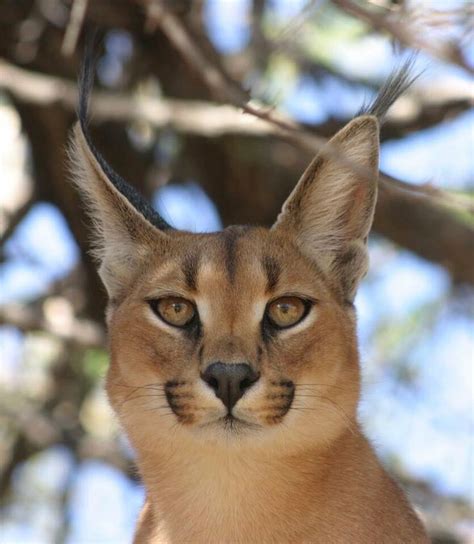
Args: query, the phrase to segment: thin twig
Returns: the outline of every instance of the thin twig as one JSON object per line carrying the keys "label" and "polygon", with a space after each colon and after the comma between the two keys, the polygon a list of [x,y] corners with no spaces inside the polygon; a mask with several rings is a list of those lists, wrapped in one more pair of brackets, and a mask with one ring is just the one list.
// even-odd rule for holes
{"label": "thin twig", "polygon": [[207,58],[189,34],[183,23],[165,4],[158,0],[148,0],[146,4],[148,20],[148,29],[158,26],[193,70],[197,73],[208,87],[211,93],[220,100],[229,103],[258,118],[266,121],[273,125],[276,131],[303,149],[313,154],[320,151],[324,156],[334,159],[340,164],[350,169],[362,179],[371,181],[373,177],[370,170],[352,160],[336,145],[321,137],[306,132],[296,123],[277,117],[275,113],[255,106],[251,104],[246,93],[236,85],[228,85],[228,79]]}
{"label": "thin twig", "polygon": [[216,100],[229,102],[235,106],[239,106],[248,101],[249,95],[237,85],[230,85],[222,73],[215,65],[210,62],[189,36],[188,32],[179,18],[161,2],[151,1],[146,2],[147,16],[147,30],[152,31],[159,26],[163,32],[174,45],[191,68],[196,70],[199,75],[207,86],[214,93]]}
{"label": "thin twig", "polygon": [[[148,24],[152,27],[159,26],[184,59],[200,77],[214,95],[241,109],[245,112],[272,125],[276,134],[292,142],[306,152],[313,154],[318,151],[336,160],[341,164],[351,169],[363,179],[371,179],[371,173],[345,156],[336,146],[332,145],[324,138],[315,135],[306,131],[298,124],[277,114],[274,110],[266,110],[253,104],[245,99],[245,93],[228,85],[227,80],[212,64],[200,50],[187,31],[180,19],[162,3],[157,0],[147,0],[146,4],[147,8]],[[424,191],[420,187],[398,181],[395,185],[390,177],[380,174],[380,184],[389,184],[393,188],[410,191],[437,199],[441,197],[446,192]],[[472,212],[473,208],[472,199],[466,199],[466,210]],[[460,207],[461,198],[456,197],[456,208]],[[450,198],[445,198],[444,205],[448,202]]]}
{"label": "thin twig", "polygon": [[74,0],[71,9],[69,22],[66,30],[61,49],[62,54],[66,56],[71,56],[75,51],[80,34],[84,21],[87,10],[88,0]]}
{"label": "thin twig", "polygon": [[6,217],[6,224],[4,229],[0,236],[0,251],[2,251],[4,246],[13,234],[17,226],[19,225],[29,212],[34,204],[36,203],[36,195],[32,194],[29,199],[9,216]]}
{"label": "thin twig", "polygon": [[[142,97],[135,99],[128,94],[120,94],[101,91],[95,91],[92,98],[92,114],[95,121],[118,121],[122,122],[142,120],[157,128],[170,127],[179,132],[210,137],[217,137],[227,134],[236,134],[254,136],[266,136],[273,135],[289,139],[309,155],[313,155],[315,150],[314,135],[304,131],[301,127],[282,115],[247,104],[242,108],[250,115],[243,115],[234,106],[213,104],[208,102],[173,99],[159,99]],[[69,111],[75,111],[77,103],[77,88],[75,84],[63,79],[32,72],[14,66],[0,59],[0,87],[14,94],[16,98],[26,102],[41,105],[59,104]],[[392,188],[423,196],[447,204],[452,204],[454,195],[456,202],[455,207],[468,211],[472,210],[472,199],[461,195],[455,195],[431,185],[415,185],[384,176],[385,183]],[[463,95],[453,101],[454,105],[469,99]],[[326,143],[325,138],[318,138],[318,142],[322,145]],[[327,131],[324,127],[318,126],[313,129]],[[420,120],[414,119],[413,124],[418,127]]]}
{"label": "thin twig", "polygon": [[79,346],[83,348],[88,347],[104,347],[105,343],[105,338],[104,331],[94,322],[87,320],[75,318],[71,325],[67,330],[50,321],[40,308],[31,305],[7,304],[0,309],[0,325],[11,325],[24,332],[40,331],[44,331],[59,339],[71,344]]}
{"label": "thin twig", "polygon": [[388,32],[396,41],[405,46],[417,49],[423,50],[435,57],[459,66],[471,74],[474,74],[474,68],[468,64],[459,48],[455,43],[443,41],[435,42],[429,42],[425,40],[420,32],[410,31],[409,26],[394,18],[391,11],[381,12],[366,9],[361,5],[350,0],[331,0],[334,4],[347,13],[361,20],[366,22],[376,30]]}

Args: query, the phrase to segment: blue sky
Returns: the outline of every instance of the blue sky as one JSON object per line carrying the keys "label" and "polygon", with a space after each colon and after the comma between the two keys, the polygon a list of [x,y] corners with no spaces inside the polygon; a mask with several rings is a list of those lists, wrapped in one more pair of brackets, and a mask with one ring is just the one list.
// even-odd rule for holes
{"label": "blue sky", "polygon": [[[474,423],[473,382],[474,342],[471,322],[446,305],[435,317],[433,329],[415,341],[405,362],[417,377],[412,387],[397,385],[389,362],[378,361],[372,335],[380,323],[403,320],[414,310],[449,295],[451,280],[443,268],[429,263],[405,251],[397,251],[390,245],[373,237],[370,248],[374,269],[358,295],[359,327],[366,395],[360,412],[382,455],[396,455],[407,471],[428,480],[443,493],[472,496],[473,445],[472,440]],[[41,506],[41,500],[30,498],[30,509],[26,513],[16,512],[18,520],[2,528],[5,542],[39,543],[48,541],[47,534],[55,524],[54,508],[59,508],[61,487],[71,478],[73,482],[68,513],[70,524],[69,544],[83,544],[95,541],[116,543],[128,542],[143,495],[142,490],[113,468],[98,461],[87,461],[76,467],[69,453],[61,448],[53,448],[17,472],[15,483],[16,498],[24,497],[27,478],[36,482],[34,489],[47,489],[53,505],[49,511]],[[44,293],[51,282],[67,274],[78,261],[78,251],[61,215],[52,205],[41,203],[33,208],[7,245],[8,263],[0,265],[0,302],[27,300]],[[467,113],[453,120],[400,141],[385,143],[382,148],[381,165],[388,173],[414,183],[432,182],[446,188],[464,188],[473,177],[474,113]],[[280,105],[301,121],[321,121],[328,114],[348,114],[359,107],[363,96],[329,82],[321,89],[308,79],[295,80]],[[190,179],[182,186],[163,187],[153,203],[176,227],[199,231],[220,229],[220,221],[215,208],[196,184]],[[236,53],[248,43],[249,35],[245,14],[250,0],[212,1],[206,3],[207,27],[216,46],[225,52]],[[399,62],[385,42],[370,40],[357,52],[353,46],[337,56],[344,59],[341,68],[368,74],[375,66],[391,66]],[[0,377],[8,375],[11,383],[22,364],[23,340],[20,333],[4,326],[0,331],[0,341],[5,362]],[[283,22],[297,14],[306,1],[272,1],[276,16]],[[465,78],[462,74],[435,63],[430,77]],[[370,47],[378,62],[364,53]],[[103,520],[116,519],[113,526]]]}

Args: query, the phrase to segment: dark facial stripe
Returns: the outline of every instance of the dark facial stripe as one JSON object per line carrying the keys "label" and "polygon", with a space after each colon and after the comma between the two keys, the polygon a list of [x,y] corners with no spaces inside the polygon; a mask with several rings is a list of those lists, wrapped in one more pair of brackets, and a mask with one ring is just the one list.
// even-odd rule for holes
{"label": "dark facial stripe", "polygon": [[273,258],[269,256],[263,256],[263,267],[267,276],[267,291],[273,290],[277,284],[281,273],[281,268],[277,261]]}
{"label": "dark facial stripe", "polygon": [[225,266],[232,284],[234,282],[237,265],[237,242],[240,237],[244,235],[248,228],[243,226],[231,226],[222,232],[223,238],[225,256],[224,257]]}
{"label": "dark facial stripe", "polygon": [[186,284],[189,289],[195,291],[197,287],[197,276],[199,265],[199,254],[195,253],[189,253],[184,257],[182,264],[182,268],[184,275]]}

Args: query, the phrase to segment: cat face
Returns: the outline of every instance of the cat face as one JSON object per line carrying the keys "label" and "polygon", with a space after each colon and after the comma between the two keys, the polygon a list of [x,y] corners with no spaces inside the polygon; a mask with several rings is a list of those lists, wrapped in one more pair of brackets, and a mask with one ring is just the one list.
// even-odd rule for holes
{"label": "cat face", "polygon": [[111,361],[106,385],[110,401],[138,451],[159,448],[176,437],[224,447],[257,447],[261,444],[290,449],[331,441],[345,428],[354,425],[359,389],[359,376],[353,301],[358,283],[367,270],[367,239],[375,206],[378,165],[378,120],[370,115],[358,116],[333,138],[314,159],[290,195],[272,228],[231,227],[214,234],[194,234],[173,230],[130,186],[114,173],[94,147],[86,130],[86,98],[81,101],[80,122],[75,128],[71,152],[77,186],[84,197],[96,228],[95,254],[99,262],[99,273],[109,294],[108,319]]}
{"label": "cat face", "polygon": [[231,227],[219,233],[202,235],[177,233],[163,256],[159,244],[123,299],[110,309],[109,327],[112,359],[107,384],[109,398],[129,434],[153,437],[158,441],[178,428],[199,440],[233,441],[240,444],[250,440],[262,442],[290,429],[301,439],[323,437],[351,424],[357,403],[359,382],[352,306],[343,300],[318,267],[280,232],[258,228]]}

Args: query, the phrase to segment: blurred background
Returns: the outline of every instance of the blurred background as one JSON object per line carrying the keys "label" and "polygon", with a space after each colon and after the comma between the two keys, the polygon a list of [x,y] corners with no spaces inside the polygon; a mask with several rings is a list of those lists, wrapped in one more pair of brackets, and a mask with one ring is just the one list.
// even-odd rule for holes
{"label": "blurred background", "polygon": [[408,93],[392,108],[382,131],[380,196],[370,246],[372,268],[356,299],[365,393],[359,416],[387,466],[403,484],[438,544],[474,542],[473,504],[474,500],[474,339],[473,335],[474,223],[473,3],[469,0],[172,0],[1,0],[0,5],[0,465],[0,541],[5,544],[80,543],[129,543],[144,494],[133,465],[133,453],[119,430],[101,388],[107,364],[103,318],[105,297],[88,252],[90,231],[79,200],[69,182],[65,147],[75,115],[76,82],[86,32],[97,25],[105,31],[99,54],[91,131],[97,146],[114,168],[148,197],[166,219],[178,228],[208,232],[233,223],[270,224],[311,157],[307,142],[332,136],[371,98],[392,69],[416,50],[415,71],[423,72]]}

